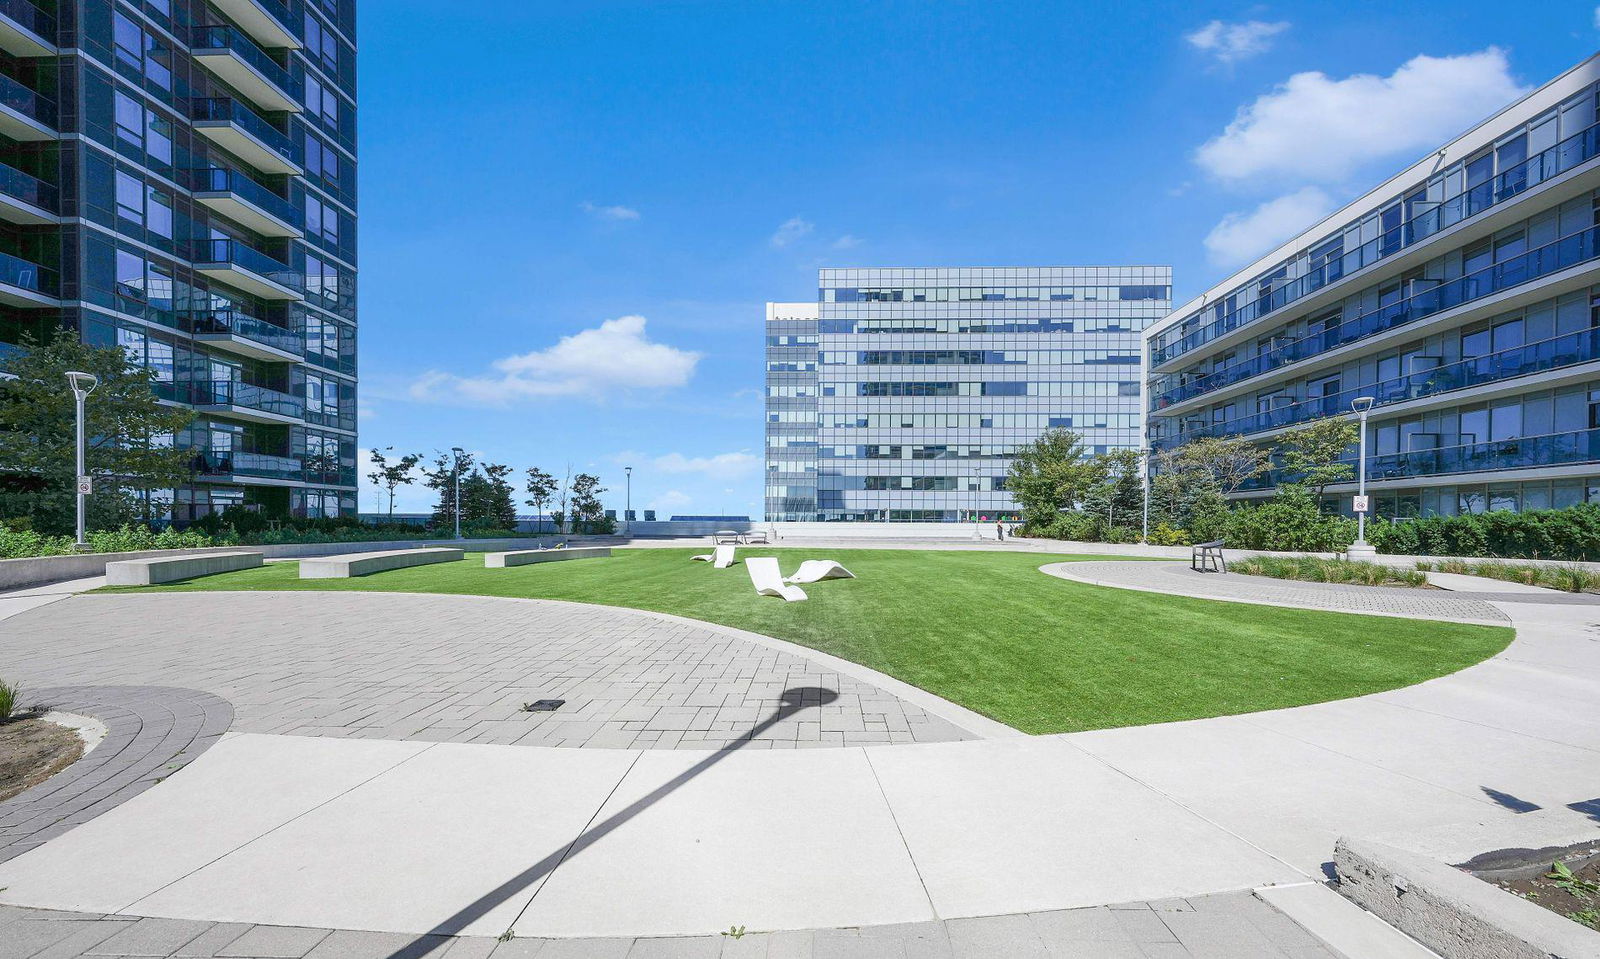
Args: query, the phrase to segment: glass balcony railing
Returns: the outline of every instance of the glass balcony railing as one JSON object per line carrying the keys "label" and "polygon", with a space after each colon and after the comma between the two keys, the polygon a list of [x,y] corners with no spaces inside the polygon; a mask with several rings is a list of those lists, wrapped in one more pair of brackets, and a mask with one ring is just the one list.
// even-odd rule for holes
{"label": "glass balcony railing", "polygon": [[214,311],[196,319],[194,329],[195,334],[232,334],[280,350],[297,355],[304,355],[304,335],[250,315],[233,311]]}
{"label": "glass balcony railing", "polygon": [[59,192],[55,186],[8,165],[0,163],[0,194],[19,200],[53,213],[59,211]]}
{"label": "glass balcony railing", "polygon": [[220,25],[196,26],[191,32],[190,44],[191,50],[227,50],[233,53],[286,95],[293,96],[294,89],[289,71],[279,64],[247,35],[231,26]]}
{"label": "glass balcony railing", "polygon": [[1368,395],[1378,400],[1374,408],[1493,382],[1600,360],[1600,329],[1590,329],[1379,382],[1326,397],[1320,397],[1253,415],[1182,431],[1176,443],[1202,437],[1244,435],[1299,424],[1330,416],[1351,414],[1351,400]]}
{"label": "glass balcony railing", "polygon": [[273,125],[240,100],[229,98],[199,98],[191,101],[191,119],[195,122],[221,121],[232,123],[264,145],[269,150],[280,155],[290,162],[294,162],[293,146],[288,135]]}
{"label": "glass balcony railing", "polygon": [[57,127],[57,112],[55,102],[8,76],[0,74],[0,103],[52,129]]}
{"label": "glass balcony railing", "polygon": [[294,271],[287,265],[237,240],[231,239],[203,239],[192,242],[190,259],[197,264],[229,264],[273,281],[279,285],[301,293],[305,293],[305,282],[303,274]]}
{"label": "glass balcony railing", "polygon": [[276,390],[233,380],[215,380],[178,384],[174,399],[198,406],[234,406],[299,419],[304,416],[304,402],[302,398]]}
{"label": "glass balcony railing", "polygon": [[239,171],[217,167],[193,169],[188,171],[189,189],[196,193],[231,193],[282,221],[294,225],[297,210],[289,201]]}
{"label": "glass balcony railing", "polygon": [[44,295],[54,297],[59,296],[59,276],[56,271],[13,255],[0,252],[0,283],[29,290]]}
{"label": "glass balcony railing", "polygon": [[[1600,461],[1600,428],[1441,448],[1368,456],[1368,481],[1553,466]],[[1296,475],[1286,470],[1275,470],[1249,481],[1239,488],[1246,490],[1268,489],[1296,480]],[[1356,457],[1350,456],[1343,461],[1355,467]]]}
{"label": "glass balcony railing", "polygon": [[1447,309],[1451,309],[1597,258],[1600,253],[1600,228],[1589,228],[1466,276],[1430,288],[1361,315],[1318,333],[1298,339],[1280,348],[1228,366],[1151,397],[1151,412],[1157,412],[1174,404],[1240,382],[1374,334],[1409,324]]}
{"label": "glass balcony railing", "polygon": [[214,476],[236,475],[296,481],[304,479],[306,471],[301,460],[291,457],[245,452],[205,450],[196,453],[193,470],[201,475]]}
{"label": "glass balcony railing", "polygon": [[27,0],[0,0],[0,15],[10,19],[41,38],[53,44],[56,40],[57,30],[57,22],[55,18]]}
{"label": "glass balcony railing", "polygon": [[1493,178],[1447,198],[1356,249],[1347,252],[1321,268],[1278,287],[1265,296],[1152,351],[1151,364],[1161,365],[1305,296],[1353,272],[1419,243],[1436,233],[1517,196],[1536,185],[1568,171],[1600,154],[1600,125],[1595,125],[1549,148]]}

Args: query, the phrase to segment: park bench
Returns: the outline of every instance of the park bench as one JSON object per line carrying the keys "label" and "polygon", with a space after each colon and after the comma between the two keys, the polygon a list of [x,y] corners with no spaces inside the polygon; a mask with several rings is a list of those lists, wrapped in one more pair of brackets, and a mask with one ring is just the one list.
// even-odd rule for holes
{"label": "park bench", "polygon": [[299,561],[299,578],[304,579],[333,578],[348,578],[378,572],[444,562],[461,561],[464,555],[463,549],[439,547],[358,553],[303,559]]}
{"label": "park bench", "polygon": [[770,544],[769,532],[761,530],[751,530],[742,535],[743,541],[745,545],[758,544]]}
{"label": "park bench", "polygon": [[1226,563],[1223,551],[1224,541],[1220,539],[1194,545],[1192,553],[1191,568],[1199,572],[1219,572],[1226,573]]}
{"label": "park bench", "polygon": [[609,557],[611,553],[611,547],[575,547],[569,548],[540,549],[487,553],[483,556],[485,568],[506,568],[541,563]]}
{"label": "park bench", "polygon": [[263,552],[257,551],[233,551],[117,561],[105,564],[107,586],[153,585],[201,576],[263,566]]}
{"label": "park bench", "polygon": [[737,545],[742,543],[742,538],[739,532],[732,530],[719,530],[712,535],[713,545],[721,545],[730,544]]}

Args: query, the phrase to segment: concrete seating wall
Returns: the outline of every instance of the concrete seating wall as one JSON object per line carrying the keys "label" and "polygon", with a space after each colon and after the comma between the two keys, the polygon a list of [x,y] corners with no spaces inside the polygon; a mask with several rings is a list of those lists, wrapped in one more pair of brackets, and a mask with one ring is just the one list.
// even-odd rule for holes
{"label": "concrete seating wall", "polygon": [[162,584],[188,578],[263,566],[264,554],[259,551],[234,551],[158,557],[110,562],[105,565],[106,583],[111,586],[128,586]]}
{"label": "concrete seating wall", "polygon": [[542,550],[527,550],[485,553],[484,564],[486,568],[504,568],[551,562],[610,557],[612,552],[610,547],[579,547]]}
{"label": "concrete seating wall", "polygon": [[384,571],[438,563],[460,561],[464,556],[464,550],[457,548],[421,548],[387,551],[358,553],[303,559],[299,562],[299,575],[300,579],[346,578]]}

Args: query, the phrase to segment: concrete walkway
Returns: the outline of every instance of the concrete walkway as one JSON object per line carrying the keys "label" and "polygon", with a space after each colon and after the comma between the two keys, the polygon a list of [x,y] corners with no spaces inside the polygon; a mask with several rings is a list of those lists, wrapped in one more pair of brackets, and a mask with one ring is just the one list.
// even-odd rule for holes
{"label": "concrete walkway", "polygon": [[[1375,837],[1454,860],[1490,847],[1549,845],[1594,835],[1600,815],[1600,720],[1588,706],[1600,696],[1600,606],[1470,599],[1511,620],[1519,637],[1501,656],[1449,677],[1372,697],[1244,716],[1071,735],[786,751],[745,747],[706,752],[583,749],[233,733],[168,781],[0,868],[0,903],[105,914],[391,932],[533,937],[705,936],[737,924],[764,931],[938,923],[948,931],[955,920],[1202,896],[1320,879],[1338,834]],[[53,656],[15,633],[103,602],[96,596],[57,603],[0,622],[0,646],[9,658],[23,645],[48,669]],[[774,720],[799,723],[818,705],[779,697]],[[173,595],[144,597],[167,623],[179,621]],[[64,647],[63,671],[90,669],[89,658]],[[1344,592],[1331,589],[1308,605],[1336,609]],[[331,594],[260,594],[288,605]],[[156,657],[170,669],[192,669],[169,648]],[[277,618],[287,631],[303,618],[298,608]],[[231,669],[273,673],[245,657]]]}

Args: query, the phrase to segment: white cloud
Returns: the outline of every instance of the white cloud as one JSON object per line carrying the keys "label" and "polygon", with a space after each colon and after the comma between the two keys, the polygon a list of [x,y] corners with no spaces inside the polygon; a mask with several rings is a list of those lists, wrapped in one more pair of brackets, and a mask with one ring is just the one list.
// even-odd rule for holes
{"label": "white cloud", "polygon": [[855,248],[861,245],[864,240],[851,234],[846,234],[837,238],[832,244],[832,248],[836,250],[846,250]]}
{"label": "white cloud", "polygon": [[675,452],[655,458],[650,465],[659,472],[672,474],[693,473],[704,473],[714,475],[727,475],[745,473],[758,468],[762,462],[760,458],[746,451],[739,451],[691,458]]}
{"label": "white cloud", "polygon": [[1309,186],[1289,194],[1267,201],[1248,213],[1229,213],[1213,228],[1204,241],[1210,259],[1218,265],[1233,266],[1248,262],[1264,254],[1275,245],[1303,230],[1329,213],[1334,207],[1334,200],[1319,187]]}
{"label": "white cloud", "polygon": [[1269,176],[1338,183],[1369,161],[1399,153],[1417,152],[1447,139],[1526,92],[1511,76],[1504,51],[1491,47],[1481,52],[1448,57],[1416,56],[1387,77],[1361,73],[1337,80],[1317,71],[1294,74],[1287,82],[1243,108],[1222,133],[1200,147],[1195,157],[1201,168],[1226,181]]}
{"label": "white cloud", "polygon": [[685,386],[691,377],[702,354],[649,340],[644,316],[632,315],[604,321],[599,326],[565,337],[547,349],[502,358],[492,364],[497,374],[464,377],[445,372],[427,371],[410,386],[410,397],[420,400],[456,400],[473,404],[500,406],[519,399],[567,396],[602,398],[610,393],[632,389],[664,389]]}
{"label": "white cloud", "polygon": [[786,247],[813,232],[815,224],[801,217],[797,216],[791,218],[780,225],[770,238],[771,245],[776,248]]}
{"label": "white cloud", "polygon": [[693,501],[691,497],[677,490],[668,490],[654,498],[647,507],[658,514],[657,518],[661,520],[668,519],[672,511],[689,506]]}
{"label": "white cloud", "polygon": [[1222,64],[1230,64],[1262,54],[1271,48],[1274,37],[1290,28],[1289,22],[1266,22],[1253,20],[1240,23],[1228,23],[1218,20],[1212,20],[1201,28],[1185,35],[1185,40],[1192,46],[1211,55]]}
{"label": "white cloud", "polygon": [[1593,14],[1593,24],[1596,29],[1600,29],[1600,6],[1597,6]]}
{"label": "white cloud", "polygon": [[641,213],[636,209],[620,205],[597,205],[586,201],[580,205],[582,210],[592,216],[600,219],[616,221],[631,221],[640,219]]}

